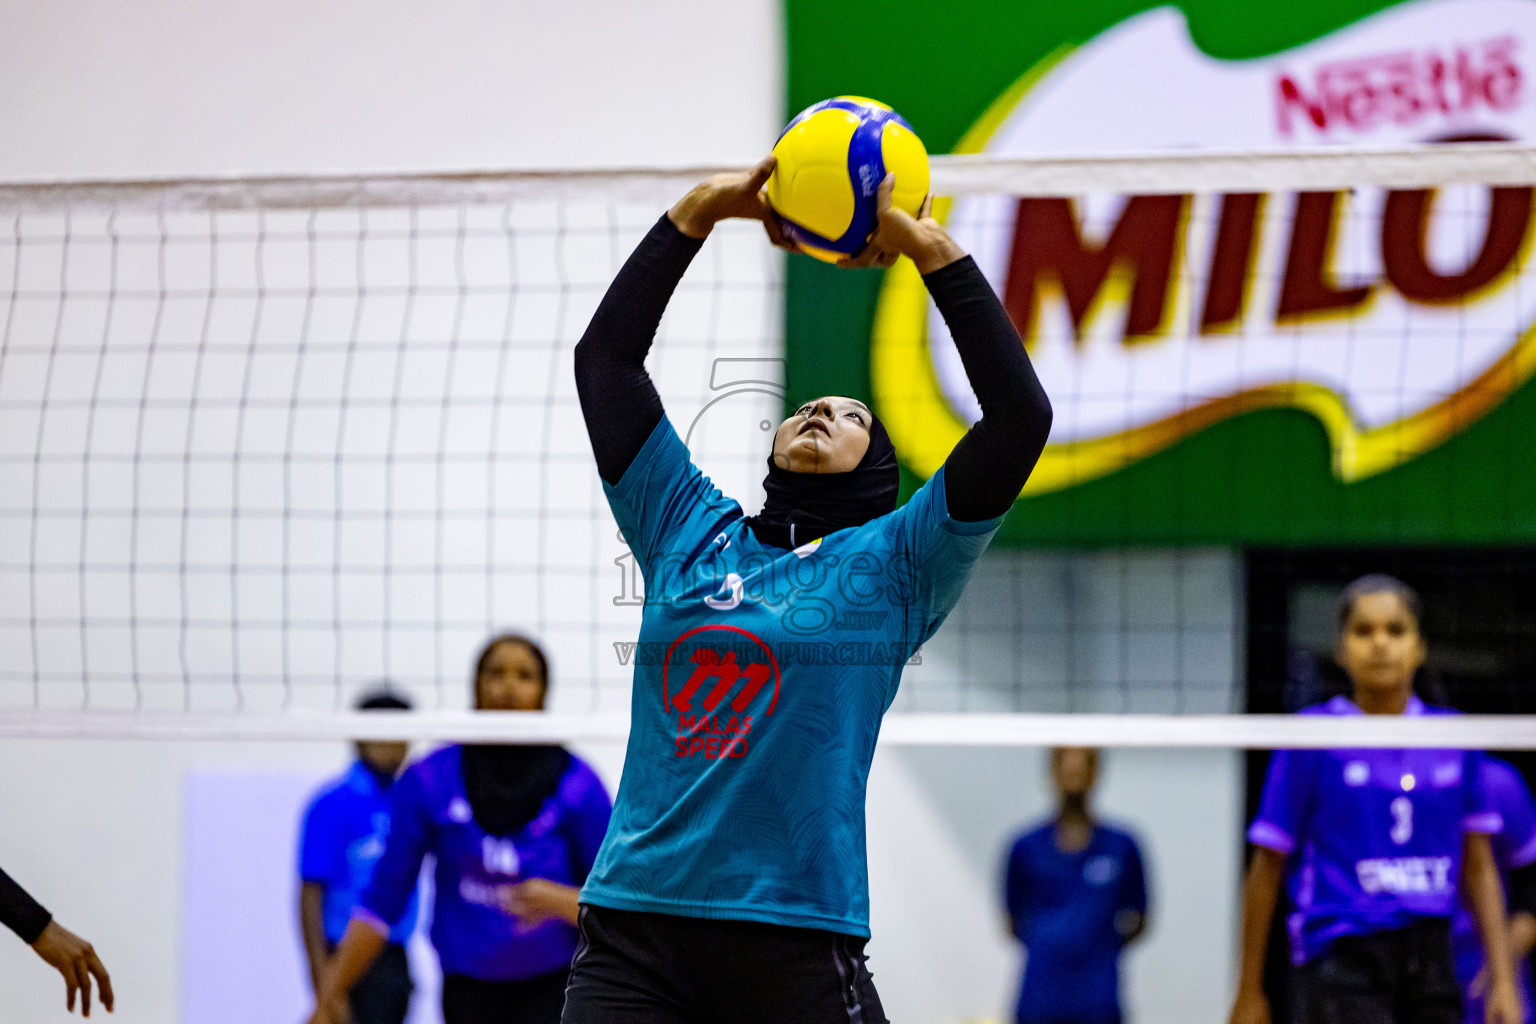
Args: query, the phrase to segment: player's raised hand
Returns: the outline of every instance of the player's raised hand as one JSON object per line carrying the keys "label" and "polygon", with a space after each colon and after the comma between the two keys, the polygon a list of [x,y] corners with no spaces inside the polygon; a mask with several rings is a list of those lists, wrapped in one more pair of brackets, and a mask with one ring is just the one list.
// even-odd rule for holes
{"label": "player's raised hand", "polygon": [[108,973],[89,942],[70,932],[54,921],[50,921],[42,933],[31,945],[40,957],[60,972],[67,985],[67,1010],[73,1013],[77,992],[81,998],[81,1012],[83,1017],[90,1017],[93,977],[99,989],[99,1002],[109,1012],[113,1011],[114,997]]}
{"label": "player's raised hand", "polygon": [[865,249],[856,256],[838,261],[837,266],[845,268],[890,267],[902,255],[910,256],[920,273],[927,274],[962,258],[966,254],[931,214],[932,196],[926,198],[916,218],[892,204],[896,175],[887,173],[877,192],[877,227]]}
{"label": "player's raised hand", "polygon": [[713,175],[690,191],[669,210],[668,216],[682,233],[694,238],[704,239],[719,221],[732,218],[757,220],[762,223],[773,245],[788,249],[794,248],[783,236],[778,220],[764,193],[764,187],[775,166],[776,160],[771,154],[749,170]]}

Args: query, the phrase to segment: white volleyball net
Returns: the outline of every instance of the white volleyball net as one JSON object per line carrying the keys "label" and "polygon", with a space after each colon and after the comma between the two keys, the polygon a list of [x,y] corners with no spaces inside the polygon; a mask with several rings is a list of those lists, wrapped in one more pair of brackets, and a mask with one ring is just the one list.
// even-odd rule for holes
{"label": "white volleyball net", "polygon": [[[346,737],[360,728],[353,700],[384,681],[413,698],[418,712],[365,731],[421,738],[610,738],[623,736],[644,585],[605,505],[575,395],[571,352],[611,277],[662,210],[708,169],[680,171],[5,185],[0,198],[0,733],[31,736]],[[1211,541],[1189,509],[1189,531],[1111,546],[1061,533],[996,548],[981,565],[950,621],[909,667],[883,738],[893,743],[1087,743],[1246,746],[1335,742],[1529,746],[1536,720],[1509,715],[1423,730],[1414,722],[1337,724],[1300,740],[1285,720],[1240,712],[1289,710],[1269,691],[1295,682],[1253,663],[1253,646],[1326,665],[1328,597],[1354,570],[1419,566],[1427,546],[1409,529],[1381,534],[1401,543],[1326,555],[1327,538],[1276,536],[1255,546]],[[1217,253],[1298,214],[1297,193],[1353,197],[1326,210],[1346,277],[1389,196],[1439,188],[1447,197],[1419,227],[1433,237],[1423,287],[1456,277],[1433,261],[1477,263],[1492,202],[1530,202],[1536,149],[1489,145],[1404,151],[1034,161],[936,158],[933,177],[949,221],[1002,291],[1022,198],[1068,197],[1083,252],[1108,253],[1102,279],[1131,290],[1111,237],[1129,196],[1192,197],[1173,212],[1187,232],[1171,275],[1186,286],[1162,317],[1244,331],[1239,306],[1272,304],[1288,285],[1264,252]],[[1431,336],[1382,298],[1370,323],[1346,309],[1343,354],[1319,354],[1305,310],[1263,339],[1263,363],[1206,370],[1182,348],[1138,384],[1139,364],[1067,366],[1050,332],[1083,332],[1075,283],[1060,266],[1039,268],[1035,357],[1059,410],[1042,478],[1058,491],[1125,468],[1160,416],[1199,429],[1227,374],[1260,406],[1285,385],[1296,405],[1326,419],[1333,407],[1304,401],[1313,378],[1348,396],[1344,414],[1387,422],[1489,415],[1523,383],[1533,298],[1523,233],[1501,266],[1455,294],[1425,296],[1447,329]],[[711,237],[670,306],[649,364],[671,418],[704,470],[751,511],[760,503],[765,447],[785,408],[785,263],[752,225],[729,224]],[[1505,594],[1494,650],[1447,642],[1474,676],[1536,626],[1522,595],[1533,568],[1516,526],[1465,558],[1438,546],[1437,606],[1470,611],[1474,595]],[[550,714],[476,717],[468,712],[470,667],[486,638],[510,630],[540,638],[554,664]],[[1430,449],[1448,434],[1402,432],[1337,456],[1349,467]],[[1522,665],[1500,662],[1476,711],[1530,712],[1508,688]],[[967,395],[946,372],[941,328],[931,329],[936,382],[965,420]],[[1276,456],[1236,439],[1232,464]],[[1285,614],[1254,612],[1255,579]],[[1351,360],[1381,360],[1395,360],[1354,380]],[[1029,207],[1042,224],[1063,207]],[[1118,452],[1091,442],[1123,434]]]}

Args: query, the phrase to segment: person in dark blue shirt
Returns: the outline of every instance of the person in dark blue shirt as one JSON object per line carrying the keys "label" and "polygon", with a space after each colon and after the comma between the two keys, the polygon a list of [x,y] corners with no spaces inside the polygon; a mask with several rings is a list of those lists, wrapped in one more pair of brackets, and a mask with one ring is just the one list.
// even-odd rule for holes
{"label": "person in dark blue shirt", "polygon": [[1010,929],[1025,947],[1026,964],[1016,1011],[1017,1024],[1118,1024],[1122,1017],[1118,980],[1119,957],[1124,947],[1145,932],[1148,904],[1142,856],[1131,834],[1108,826],[1095,818],[1088,805],[1098,770],[1098,750],[1072,747],[1051,750],[1050,764],[1060,808],[1054,818],[1016,838],[1008,858],[1005,897]]}
{"label": "person in dark blue shirt", "polygon": [[[312,981],[317,992],[325,969],[384,850],[390,826],[390,793],[409,752],[407,742],[356,742],[357,759],[343,775],[325,785],[313,798],[304,817],[300,846],[300,923]],[[386,948],[349,995],[353,1024],[399,1024],[405,1019],[413,987],[405,947],[416,923],[416,898],[413,890],[407,912],[391,931]],[[366,696],[357,703],[359,710],[409,710],[409,702],[387,689]]]}

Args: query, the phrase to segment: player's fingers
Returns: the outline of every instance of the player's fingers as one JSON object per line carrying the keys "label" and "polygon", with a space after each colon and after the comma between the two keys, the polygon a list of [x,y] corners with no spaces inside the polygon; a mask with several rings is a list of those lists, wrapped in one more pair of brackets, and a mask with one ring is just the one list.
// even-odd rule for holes
{"label": "player's fingers", "polygon": [[900,254],[892,253],[884,253],[877,261],[877,265],[883,268],[888,268],[894,265]]}
{"label": "player's fingers", "polygon": [[83,957],[76,961],[77,974],[80,980],[82,1007],[82,1016],[88,1018],[90,1014],[92,986],[89,972],[85,961]]}
{"label": "player's fingers", "polygon": [[98,990],[98,1001],[109,1012],[113,1011],[114,997],[109,974],[104,965],[92,949],[87,950],[87,964],[91,973],[96,979]]}
{"label": "player's fingers", "polygon": [[761,219],[766,233],[771,244],[779,248],[793,251],[793,247],[789,244],[778,217],[767,203],[765,199],[761,202]]}
{"label": "player's fingers", "polygon": [[927,219],[931,217],[931,213],[933,200],[933,196],[930,192],[924,199],[919,214],[919,219]]}
{"label": "player's fingers", "polygon": [[877,189],[877,211],[882,215],[891,209],[895,183],[895,173],[892,171],[887,173]]}
{"label": "player's fingers", "polygon": [[67,991],[66,1007],[68,1012],[72,1013],[74,1009],[78,982],[73,970],[72,964],[61,971],[66,981]]}
{"label": "player's fingers", "polygon": [[859,269],[871,267],[877,265],[884,255],[883,251],[872,243],[855,256],[847,257],[837,263],[840,268]]}
{"label": "player's fingers", "polygon": [[771,174],[776,163],[776,158],[770,154],[755,165],[749,173],[746,185],[749,190],[755,192],[763,187]]}

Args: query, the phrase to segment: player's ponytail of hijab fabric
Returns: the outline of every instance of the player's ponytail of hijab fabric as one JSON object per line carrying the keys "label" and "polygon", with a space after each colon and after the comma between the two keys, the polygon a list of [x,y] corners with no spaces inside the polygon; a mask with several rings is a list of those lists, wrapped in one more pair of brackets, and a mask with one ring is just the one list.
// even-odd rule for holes
{"label": "player's ponytail of hijab fabric", "polygon": [[899,472],[895,451],[882,423],[871,415],[869,447],[855,469],[840,473],[797,473],[776,466],[770,453],[764,486],[768,496],[759,515],[744,520],[760,542],[789,550],[840,529],[858,526],[895,510],[899,487]]}

